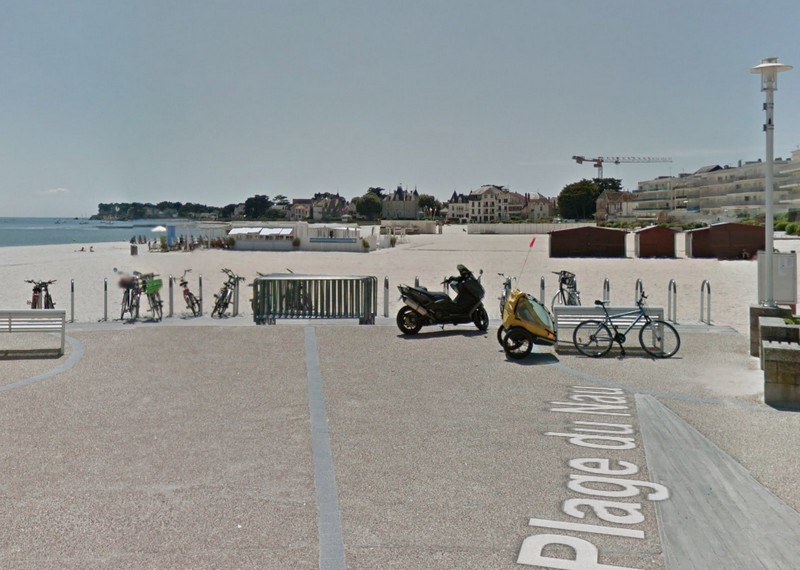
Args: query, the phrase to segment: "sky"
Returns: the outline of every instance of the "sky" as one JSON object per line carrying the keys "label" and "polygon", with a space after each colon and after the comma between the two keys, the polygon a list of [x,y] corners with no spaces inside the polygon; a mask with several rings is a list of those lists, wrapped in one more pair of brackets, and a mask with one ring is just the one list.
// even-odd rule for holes
{"label": "sky", "polygon": [[637,181],[765,157],[763,100],[759,78],[749,70],[769,56],[796,67],[780,75],[775,100],[775,157],[787,157],[800,146],[800,2],[610,0],[606,2],[558,0],[347,0],[336,2],[250,0],[69,0],[0,1],[0,216],[86,216],[96,213],[98,203],[180,201],[222,206],[259,194],[300,198],[327,191],[352,199],[372,187],[415,189],[443,200],[490,183],[555,197],[566,185],[598,174],[590,163],[577,164],[571,156],[670,157],[671,163],[605,164],[604,176],[620,178],[625,189],[636,189]]}

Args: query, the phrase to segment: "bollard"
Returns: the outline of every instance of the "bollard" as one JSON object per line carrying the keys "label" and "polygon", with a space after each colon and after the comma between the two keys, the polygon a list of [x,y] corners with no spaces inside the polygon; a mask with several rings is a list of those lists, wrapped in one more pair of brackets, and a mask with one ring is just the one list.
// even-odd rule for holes
{"label": "bollard", "polygon": [[608,302],[610,302],[610,282],[607,276],[604,280],[603,287],[603,301]]}
{"label": "bollard", "polygon": [[69,323],[74,323],[74,279],[72,279],[71,282],[70,306],[70,313],[71,315]]}
{"label": "bollard", "polygon": [[415,285],[413,286],[418,287],[419,287],[419,280],[418,276],[415,276],[415,282],[414,280]]}
{"label": "bollard", "polygon": [[643,292],[643,283],[641,278],[637,278],[635,286],[635,294],[634,305],[636,302],[637,304],[640,299]]}
{"label": "bollard", "polygon": [[108,283],[107,278],[104,278],[104,314],[103,321],[106,322],[108,321]]}
{"label": "bollard", "polygon": [[198,288],[199,315],[199,316],[203,316],[203,284],[202,275],[199,275],[198,282],[199,283]]}
{"label": "bollard", "polygon": [[384,317],[389,318],[389,283],[388,276],[385,276],[384,283]]}
{"label": "bollard", "polygon": [[546,282],[544,277],[543,275],[540,279],[540,296],[539,298],[540,302],[544,303],[546,291],[545,293],[545,286]]}
{"label": "bollard", "polygon": [[238,316],[239,304],[239,280],[237,279],[234,284],[233,297],[232,317]]}
{"label": "bollard", "polygon": [[174,277],[171,275],[169,275],[168,280],[169,285],[168,308],[168,317],[173,317],[174,291]]}
{"label": "bollard", "polygon": [[[704,280],[701,285],[700,312],[700,322],[704,322],[709,325],[711,325],[711,289],[709,280]],[[705,310],[707,315],[705,321],[703,316],[704,310],[704,300],[707,300]]]}
{"label": "bollard", "polygon": [[677,324],[677,286],[675,280],[671,279],[668,285],[667,319],[667,320]]}

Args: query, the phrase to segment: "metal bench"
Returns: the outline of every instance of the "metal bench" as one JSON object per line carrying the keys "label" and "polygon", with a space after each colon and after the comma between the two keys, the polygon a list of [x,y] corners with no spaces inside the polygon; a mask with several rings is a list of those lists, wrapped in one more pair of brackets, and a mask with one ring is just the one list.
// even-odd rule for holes
{"label": "metal bench", "polygon": [[[605,319],[605,314],[600,306],[592,305],[585,306],[554,306],[554,318],[557,334],[556,351],[560,353],[576,351],[573,341],[573,332],[577,325],[583,321],[592,319],[601,320]],[[614,318],[614,324],[623,331],[637,318],[637,314]],[[660,307],[645,307],[646,313],[653,319],[664,319],[664,309]],[[627,307],[607,306],[608,313],[613,316],[618,313],[637,311],[637,307]],[[631,335],[638,335],[640,328],[646,322],[642,319],[630,332],[626,341],[631,339]],[[639,344],[637,339],[632,345],[638,348]]]}
{"label": "metal bench", "polygon": [[0,310],[0,333],[38,333],[51,335],[54,333],[60,335],[60,345],[56,348],[33,348],[26,346],[20,349],[16,348],[0,349],[0,357],[28,356],[36,354],[63,356],[65,347],[66,311],[57,309],[24,309],[22,310]]}

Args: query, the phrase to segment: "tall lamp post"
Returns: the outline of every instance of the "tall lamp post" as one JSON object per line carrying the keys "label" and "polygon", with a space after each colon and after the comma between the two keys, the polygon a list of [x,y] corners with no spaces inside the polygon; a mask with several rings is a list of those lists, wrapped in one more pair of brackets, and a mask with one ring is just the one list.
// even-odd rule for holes
{"label": "tall lamp post", "polygon": [[765,298],[763,302],[764,306],[774,307],[773,260],[773,235],[774,231],[773,192],[773,138],[774,132],[773,111],[774,107],[773,98],[774,93],[777,89],[777,73],[792,69],[792,66],[778,63],[778,57],[764,58],[760,64],[751,69],[751,73],[761,73],[761,90],[766,93],[766,101],[763,106],[766,113],[766,121],[764,125],[766,136],[765,207],[765,261],[764,265],[765,277]]}

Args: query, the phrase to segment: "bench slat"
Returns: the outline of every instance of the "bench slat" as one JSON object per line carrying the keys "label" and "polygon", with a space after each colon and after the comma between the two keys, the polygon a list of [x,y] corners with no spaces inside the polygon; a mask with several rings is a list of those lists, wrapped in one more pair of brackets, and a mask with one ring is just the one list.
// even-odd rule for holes
{"label": "bench slat", "polygon": [[66,320],[66,311],[55,309],[25,309],[21,310],[0,310],[0,333],[60,333],[61,340],[59,354],[64,355]]}

